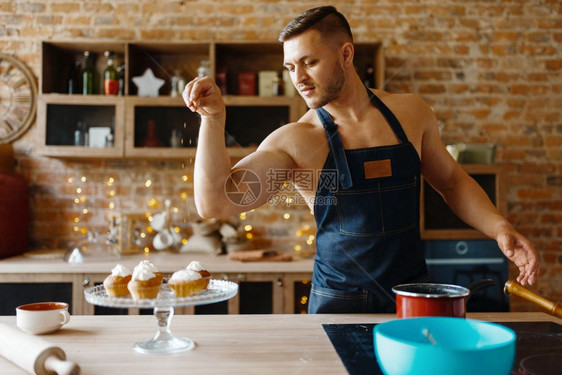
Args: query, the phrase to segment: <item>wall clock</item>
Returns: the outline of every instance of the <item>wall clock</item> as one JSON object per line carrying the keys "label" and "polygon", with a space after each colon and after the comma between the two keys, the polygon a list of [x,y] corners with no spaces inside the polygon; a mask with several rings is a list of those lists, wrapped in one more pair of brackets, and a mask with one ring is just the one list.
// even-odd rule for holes
{"label": "wall clock", "polygon": [[32,73],[23,62],[14,56],[0,52],[0,143],[5,143],[12,142],[23,134],[31,125],[34,120],[36,111],[37,87]]}

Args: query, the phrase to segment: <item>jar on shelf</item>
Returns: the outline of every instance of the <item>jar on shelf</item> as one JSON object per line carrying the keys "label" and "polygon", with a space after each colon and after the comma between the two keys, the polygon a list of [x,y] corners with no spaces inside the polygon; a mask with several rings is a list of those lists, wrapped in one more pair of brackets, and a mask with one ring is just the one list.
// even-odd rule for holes
{"label": "jar on shelf", "polygon": [[89,136],[88,127],[85,121],[78,121],[76,129],[74,133],[74,145],[77,146],[88,146],[89,144]]}
{"label": "jar on shelf", "polygon": [[105,137],[105,146],[106,148],[110,148],[114,147],[114,138],[113,131],[110,131]]}
{"label": "jar on shelf", "polygon": [[181,75],[178,70],[175,70],[174,74],[171,78],[171,89],[170,96],[172,97],[176,97],[179,95],[181,95],[186,85],[185,80]]}
{"label": "jar on shelf", "polygon": [[210,65],[210,61],[208,60],[202,60],[199,67],[198,66],[197,71],[198,77],[203,77],[212,75],[211,74]]}

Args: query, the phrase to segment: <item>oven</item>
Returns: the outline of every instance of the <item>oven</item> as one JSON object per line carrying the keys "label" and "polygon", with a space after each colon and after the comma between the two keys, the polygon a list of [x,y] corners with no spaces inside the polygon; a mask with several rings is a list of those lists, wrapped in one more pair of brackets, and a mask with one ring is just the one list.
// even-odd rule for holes
{"label": "oven", "polygon": [[497,285],[479,290],[473,293],[467,301],[467,312],[494,312],[509,311],[509,299],[503,292],[503,287],[508,278],[508,261],[499,248],[496,242],[491,240],[468,240],[464,241],[446,240],[437,240],[433,241],[424,241],[426,262],[433,282],[459,285],[467,287],[473,282],[483,279],[493,279]]}

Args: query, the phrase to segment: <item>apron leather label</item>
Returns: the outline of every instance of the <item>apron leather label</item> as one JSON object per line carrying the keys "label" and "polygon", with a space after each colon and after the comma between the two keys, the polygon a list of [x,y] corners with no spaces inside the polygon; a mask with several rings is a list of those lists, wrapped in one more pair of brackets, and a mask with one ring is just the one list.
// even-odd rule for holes
{"label": "apron leather label", "polygon": [[385,177],[392,177],[392,168],[390,159],[385,159],[383,160],[379,160],[364,162],[365,179],[369,179]]}

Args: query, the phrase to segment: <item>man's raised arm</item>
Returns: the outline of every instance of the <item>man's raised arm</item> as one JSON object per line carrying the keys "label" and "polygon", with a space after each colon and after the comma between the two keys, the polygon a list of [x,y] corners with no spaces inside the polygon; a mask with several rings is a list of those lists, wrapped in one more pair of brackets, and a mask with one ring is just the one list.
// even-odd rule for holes
{"label": "man's raised arm", "polygon": [[195,160],[194,175],[194,195],[196,207],[200,216],[207,218],[225,218],[258,207],[267,202],[271,195],[276,192],[267,187],[282,185],[282,181],[273,183],[267,180],[272,178],[270,171],[274,169],[290,169],[294,166],[291,158],[284,152],[273,147],[275,136],[269,138],[260,149],[244,158],[232,169],[230,158],[225,143],[225,132],[226,110],[219,88],[210,77],[196,78],[187,85],[182,95],[187,107],[201,116],[201,123]]}

